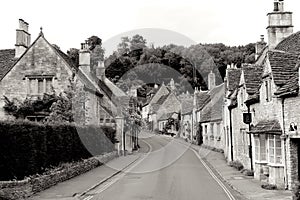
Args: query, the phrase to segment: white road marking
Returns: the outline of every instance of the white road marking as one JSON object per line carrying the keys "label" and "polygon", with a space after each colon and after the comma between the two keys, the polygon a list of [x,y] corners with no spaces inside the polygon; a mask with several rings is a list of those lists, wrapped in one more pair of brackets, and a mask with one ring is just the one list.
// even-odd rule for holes
{"label": "white road marking", "polygon": [[[124,171],[111,178],[111,181],[106,183],[102,183],[105,185],[100,185],[98,190],[95,191],[95,194],[99,194],[103,192],[115,183],[122,179],[122,178],[134,168],[142,162],[152,151],[153,150],[151,145],[148,142],[144,141],[149,147],[149,152],[145,154],[142,158],[132,165],[131,166],[127,166],[129,167],[128,169],[124,169]],[[86,197],[82,200],[89,200],[93,198],[95,196],[93,195],[91,196]],[[107,181],[109,181],[108,179]]]}
{"label": "white road marking", "polygon": [[[198,158],[203,165],[209,173],[213,178],[216,181],[226,194],[230,200],[236,200],[235,198],[222,182],[214,173],[203,160],[200,156],[197,151],[192,148],[189,148]],[[180,144],[184,145],[188,146],[187,145],[180,142],[179,142]]]}

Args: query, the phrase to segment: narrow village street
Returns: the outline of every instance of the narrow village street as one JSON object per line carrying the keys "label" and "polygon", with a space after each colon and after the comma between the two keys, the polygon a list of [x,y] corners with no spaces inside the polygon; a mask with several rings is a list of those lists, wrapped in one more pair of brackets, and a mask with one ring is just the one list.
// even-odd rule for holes
{"label": "narrow village street", "polygon": [[[189,144],[179,139],[152,134],[147,134],[140,142],[141,148],[139,152],[134,154],[119,158],[86,174],[80,176],[55,186],[36,195],[31,199],[83,199],[87,200],[92,199],[119,200],[132,200],[153,199],[157,200],[172,199],[183,199],[187,200],[202,199],[220,200],[235,199],[242,199],[238,193],[234,191],[214,175],[211,175],[208,169],[203,164],[196,152]],[[115,173],[112,177],[100,184],[104,174],[109,174],[110,171]],[[116,173],[126,165],[126,163],[133,161],[126,169]],[[124,162],[124,158],[129,160]],[[92,188],[95,184],[97,186]]]}

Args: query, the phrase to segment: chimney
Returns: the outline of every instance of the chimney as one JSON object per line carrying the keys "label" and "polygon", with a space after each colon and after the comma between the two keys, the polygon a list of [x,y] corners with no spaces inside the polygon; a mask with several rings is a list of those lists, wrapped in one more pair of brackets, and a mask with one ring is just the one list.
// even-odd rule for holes
{"label": "chimney", "polygon": [[79,52],[79,69],[86,73],[87,74],[91,73],[90,72],[90,54],[89,47],[87,41],[85,43],[81,43],[81,48]]}
{"label": "chimney", "polygon": [[105,68],[104,63],[103,61],[99,61],[98,64],[97,68],[96,69],[96,74],[97,78],[103,81],[104,81],[105,77]]}
{"label": "chimney", "polygon": [[172,77],[169,84],[172,91],[176,90],[175,89],[175,84],[173,79]]}
{"label": "chimney", "polygon": [[215,83],[215,74],[211,71],[208,76],[208,90],[210,91],[215,88],[216,84]]}
{"label": "chimney", "polygon": [[265,47],[267,45],[265,41],[264,40],[264,35],[261,35],[260,41],[258,41],[255,45],[255,60],[257,60],[259,56],[262,52],[262,51]]}
{"label": "chimney", "polygon": [[30,45],[31,41],[31,37],[29,33],[28,32],[29,24],[22,19],[19,19],[19,27],[16,31],[16,36],[15,53],[15,58],[18,58],[22,56],[23,54],[27,49]]}
{"label": "chimney", "polygon": [[268,33],[268,41],[269,49],[274,49],[277,45],[279,43],[285,38],[289,36],[293,33],[292,16],[292,12],[290,12],[284,11],[284,0],[274,0],[274,11],[267,14],[268,18],[268,25],[267,29]]}

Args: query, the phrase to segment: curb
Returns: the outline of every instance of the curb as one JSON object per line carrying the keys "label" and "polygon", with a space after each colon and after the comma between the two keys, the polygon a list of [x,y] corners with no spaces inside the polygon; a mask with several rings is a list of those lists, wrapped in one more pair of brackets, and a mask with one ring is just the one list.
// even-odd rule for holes
{"label": "curb", "polygon": [[[250,199],[245,196],[241,191],[234,186],[227,180],[223,177],[219,171],[214,167],[212,165],[206,158],[202,157],[202,156],[199,152],[200,148],[201,148],[200,146],[197,148],[193,146],[193,144],[180,140],[180,142],[184,142],[190,144],[190,147],[196,151],[197,153],[208,166],[215,174],[216,176],[217,174],[218,178],[225,183],[236,192],[245,198],[245,199],[250,200]],[[207,149],[205,150],[207,150],[211,152],[212,152],[211,150]],[[220,152],[215,152],[218,153]]]}

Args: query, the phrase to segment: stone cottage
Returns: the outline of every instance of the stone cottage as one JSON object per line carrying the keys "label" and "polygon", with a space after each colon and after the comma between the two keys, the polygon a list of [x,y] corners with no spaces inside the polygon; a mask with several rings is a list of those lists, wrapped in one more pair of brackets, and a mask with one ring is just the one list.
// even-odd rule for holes
{"label": "stone cottage", "polygon": [[[75,86],[75,92],[77,103],[73,105],[74,109],[74,117],[77,124],[89,125],[87,124],[116,126],[118,111],[117,103],[113,100],[123,95],[122,91],[119,89],[105,77],[105,69],[103,63],[99,62],[97,69],[97,74],[92,73],[90,63],[91,57],[88,43],[83,43],[79,52],[79,67],[70,58],[56,46],[48,42],[41,30],[37,38],[31,44],[31,36],[29,33],[29,24],[20,18],[19,23],[19,27],[16,32],[16,40],[15,49],[0,50],[0,119],[3,120],[11,118],[4,110],[5,101],[4,96],[11,100],[16,99],[21,102],[27,99],[35,99],[47,94],[54,92],[59,94],[67,90],[70,85],[71,80]],[[35,116],[28,116],[31,120],[42,116],[37,115]],[[120,131],[117,125],[118,133],[121,134],[121,129]],[[120,134],[117,138],[121,141]]]}

